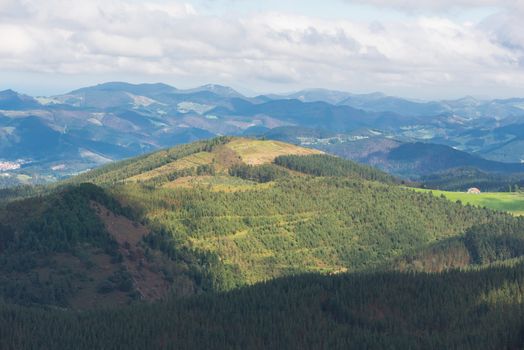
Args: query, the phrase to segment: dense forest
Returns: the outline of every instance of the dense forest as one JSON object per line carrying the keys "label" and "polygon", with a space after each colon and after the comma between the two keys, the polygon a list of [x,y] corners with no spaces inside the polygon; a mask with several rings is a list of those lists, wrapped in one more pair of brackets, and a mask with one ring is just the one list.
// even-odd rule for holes
{"label": "dense forest", "polygon": [[480,171],[476,169],[468,168],[458,168],[446,172],[429,175],[422,177],[421,182],[424,188],[445,190],[448,191],[465,191],[469,188],[476,187],[480,189],[484,192],[517,192],[524,188],[524,178],[523,174],[512,174],[490,173]]}
{"label": "dense forest", "polygon": [[280,143],[247,139],[219,138],[169,149],[110,165],[47,188],[7,190],[0,206],[0,348],[226,348],[466,348],[477,349],[520,348],[524,345],[523,298],[524,220],[502,212],[451,202],[442,197],[413,191],[393,177],[367,166]]}
{"label": "dense forest", "polygon": [[347,160],[328,155],[314,155],[308,156],[287,155],[278,157],[273,161],[278,165],[304,173],[317,176],[356,177],[362,179],[377,181],[388,183],[393,183],[397,181],[394,177],[372,167],[363,165]]}
{"label": "dense forest", "polygon": [[143,218],[153,230],[164,230],[174,237],[190,246],[217,253],[231,272],[227,279],[234,277],[235,281],[223,281],[233,285],[256,282],[267,278],[309,271],[327,272],[356,271],[372,268],[412,250],[420,249],[433,242],[461,234],[473,225],[509,215],[495,212],[485,209],[463,206],[429,194],[422,194],[396,187],[344,178],[283,178],[269,187],[253,185],[250,191],[215,191],[206,187],[169,189],[155,189],[137,184],[129,184],[118,187],[116,192],[120,199],[143,212]]}
{"label": "dense forest", "polygon": [[0,304],[0,348],[5,349],[143,349],[148,348],[171,349],[473,349],[521,349],[524,345],[524,310],[523,301],[524,267],[521,262],[513,266],[497,267],[466,272],[454,271],[438,274],[387,273],[345,274],[334,276],[308,275],[275,280],[221,294],[209,294],[183,299],[173,299],[153,304],[142,304],[115,310],[103,310],[80,313],[50,309],[30,308]]}

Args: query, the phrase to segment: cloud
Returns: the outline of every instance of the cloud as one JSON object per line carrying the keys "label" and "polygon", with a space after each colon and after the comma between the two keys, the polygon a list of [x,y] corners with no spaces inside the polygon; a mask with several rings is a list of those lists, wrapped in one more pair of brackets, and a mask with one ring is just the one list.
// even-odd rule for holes
{"label": "cloud", "polygon": [[[320,86],[355,90],[380,89],[395,93],[395,89],[406,89],[417,92],[437,88],[443,90],[451,86],[486,90],[495,86],[524,88],[524,36],[520,30],[522,15],[518,2],[496,2],[514,10],[503,10],[478,25],[457,22],[442,15],[416,15],[405,21],[361,21],[328,19],[274,12],[253,13],[241,18],[200,14],[191,5],[181,2],[157,2],[121,0],[51,0],[47,1],[29,0],[14,1],[0,0],[0,70],[75,75],[97,74],[103,76],[153,76],[162,81],[216,82],[250,87],[254,89],[312,87]],[[416,6],[414,1],[394,1],[401,7]],[[494,0],[483,0],[482,4],[495,4]],[[458,4],[467,5],[473,1],[463,0]],[[372,0],[378,6],[386,1]],[[422,2],[431,8],[433,2]]]}
{"label": "cloud", "polygon": [[427,11],[434,11],[445,12],[458,9],[487,7],[502,8],[510,8],[515,6],[519,6],[522,2],[521,0],[364,0],[342,0],[349,3],[357,3],[374,6],[385,8],[393,8],[408,12]]}

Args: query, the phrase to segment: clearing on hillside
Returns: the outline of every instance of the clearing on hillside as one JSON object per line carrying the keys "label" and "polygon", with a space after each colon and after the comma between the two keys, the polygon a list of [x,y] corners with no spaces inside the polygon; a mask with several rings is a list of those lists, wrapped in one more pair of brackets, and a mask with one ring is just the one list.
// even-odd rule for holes
{"label": "clearing on hillside", "polygon": [[203,165],[207,165],[213,163],[213,154],[209,152],[200,152],[183,158],[146,172],[130,177],[127,181],[143,181],[151,179],[160,176],[166,175],[172,172],[182,170],[189,169]]}
{"label": "clearing on hillside", "polygon": [[302,155],[323,154],[323,152],[317,150],[304,148],[277,141],[269,140],[256,140],[242,138],[234,139],[225,145],[237,153],[241,157],[242,161],[249,165],[257,165],[271,163],[276,157],[284,155]]}

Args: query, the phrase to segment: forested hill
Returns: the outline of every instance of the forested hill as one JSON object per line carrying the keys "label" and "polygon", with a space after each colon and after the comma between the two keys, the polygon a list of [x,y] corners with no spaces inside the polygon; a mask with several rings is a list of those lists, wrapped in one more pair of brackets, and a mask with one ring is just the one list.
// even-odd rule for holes
{"label": "forested hill", "polygon": [[[517,348],[522,344],[521,304],[512,301],[521,299],[521,260],[524,256],[524,221],[500,212],[465,205],[407,189],[383,172],[311,150],[275,141],[238,138],[219,138],[166,150],[115,164],[80,175],[29,199],[4,202],[0,207],[0,348],[35,348],[35,340],[43,348],[143,348],[147,347],[172,348],[349,348],[382,348],[389,343],[394,348],[492,348],[495,343]],[[444,271],[458,267],[465,270],[436,275],[399,273],[394,270]],[[118,305],[124,309],[86,312],[67,311],[99,308]]]}
{"label": "forested hill", "polygon": [[[334,157],[328,156],[317,150],[304,148],[277,141],[227,137],[220,137],[210,140],[197,142],[172,148],[124,161],[114,163],[86,173],[70,179],[65,183],[75,183],[90,182],[102,185],[112,184],[122,182],[147,182],[152,183],[166,182],[175,178],[197,175],[197,169],[201,172],[213,172],[212,175],[231,174],[231,168],[238,166],[249,166],[254,167],[273,164],[280,165],[286,168],[318,176],[351,176],[371,180],[393,182],[394,178],[381,171],[368,166]],[[309,165],[310,169],[295,169],[298,165],[302,156],[316,155],[316,158],[304,157]],[[330,169],[331,173],[320,173],[314,169]],[[294,156],[291,161],[285,163],[286,156]],[[267,172],[268,167],[262,167],[263,169]]]}
{"label": "forested hill", "polygon": [[3,243],[1,247],[3,263],[0,269],[4,283],[0,291],[7,300],[25,304],[38,303],[84,308],[97,304],[125,303],[143,299],[156,300],[172,293],[179,296],[209,291],[223,291],[277,277],[307,272],[334,273],[370,270],[381,267],[427,248],[441,241],[459,237],[474,225],[514,219],[505,214],[479,208],[468,207],[426,194],[416,193],[396,185],[396,179],[373,168],[281,142],[238,138],[220,138],[182,146],[107,166],[69,180],[46,195],[9,203],[1,210]]}

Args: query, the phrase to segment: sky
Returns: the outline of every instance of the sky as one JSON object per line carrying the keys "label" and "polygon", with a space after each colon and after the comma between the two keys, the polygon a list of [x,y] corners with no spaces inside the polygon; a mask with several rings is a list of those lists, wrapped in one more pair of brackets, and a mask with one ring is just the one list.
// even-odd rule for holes
{"label": "sky", "polygon": [[164,82],[179,88],[188,88],[211,83],[228,85],[248,95],[288,92],[308,88],[323,88],[360,93],[379,91],[392,95],[421,99],[443,99],[470,96],[486,98],[524,97],[524,0],[279,0],[176,0],[0,0],[0,89],[12,89],[33,95],[52,95],[107,81],[148,82]]}

